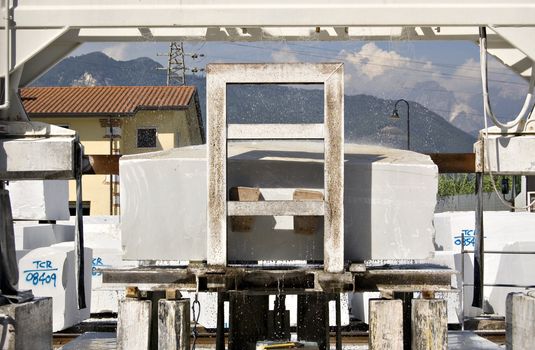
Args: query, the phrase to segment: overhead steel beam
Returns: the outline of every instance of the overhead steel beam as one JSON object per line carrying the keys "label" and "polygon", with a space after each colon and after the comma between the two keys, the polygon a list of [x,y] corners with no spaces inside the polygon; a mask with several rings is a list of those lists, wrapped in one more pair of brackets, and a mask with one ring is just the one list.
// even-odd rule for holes
{"label": "overhead steel beam", "polygon": [[185,0],[178,2],[174,0],[127,0],[112,2],[105,0],[79,0],[75,2],[64,0],[19,0],[14,8],[14,18],[17,28],[70,27],[178,27],[182,26],[207,27],[310,26],[402,26],[421,25],[426,26],[449,25],[459,26],[466,25],[477,26],[487,24],[499,26],[535,26],[535,5],[532,0],[500,1],[476,0],[461,1],[457,0],[427,1],[401,0],[394,1],[370,0],[357,1],[349,0],[340,0],[329,2],[318,0],[267,1],[253,0],[214,1],[206,0]]}

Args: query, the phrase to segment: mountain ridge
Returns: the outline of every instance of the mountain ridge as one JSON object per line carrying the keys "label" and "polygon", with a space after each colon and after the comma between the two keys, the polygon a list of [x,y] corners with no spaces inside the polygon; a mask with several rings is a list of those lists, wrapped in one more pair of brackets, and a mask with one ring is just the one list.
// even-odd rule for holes
{"label": "mountain ridge", "polygon": [[[246,84],[228,88],[227,107],[229,122],[240,122],[249,121],[287,123],[321,122],[323,113],[323,90],[302,86],[270,85],[258,85]],[[94,52],[84,55],[65,58],[32,84],[32,86],[74,86],[119,85],[135,86],[144,85],[166,85],[166,73],[162,65],[148,57],[142,57],[126,61],[118,61],[100,52]],[[406,112],[404,104],[399,105],[400,120],[390,119],[395,100],[384,99],[374,96],[362,95],[345,95],[345,136],[346,142],[373,144],[401,148],[405,148],[407,143]],[[426,153],[448,152],[452,153],[471,152],[475,138],[452,125],[442,117],[416,102],[410,101],[411,149]],[[188,75],[186,78],[187,84],[196,86],[199,94],[203,119],[206,114],[206,82],[204,77]]]}

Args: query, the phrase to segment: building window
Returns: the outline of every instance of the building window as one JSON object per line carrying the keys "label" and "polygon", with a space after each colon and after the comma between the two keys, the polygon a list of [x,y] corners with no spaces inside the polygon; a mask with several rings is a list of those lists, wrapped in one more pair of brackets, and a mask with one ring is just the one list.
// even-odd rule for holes
{"label": "building window", "polygon": [[156,128],[138,128],[137,131],[137,148],[156,148],[157,146],[157,132]]}

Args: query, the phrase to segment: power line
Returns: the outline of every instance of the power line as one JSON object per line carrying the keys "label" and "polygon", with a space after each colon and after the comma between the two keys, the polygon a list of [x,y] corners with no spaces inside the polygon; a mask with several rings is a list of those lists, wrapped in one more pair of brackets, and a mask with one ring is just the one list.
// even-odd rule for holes
{"label": "power line", "polygon": [[[440,74],[438,75],[453,77],[461,79],[476,80],[480,78],[458,74],[449,73],[438,71],[433,71],[427,70],[408,67],[403,67],[385,64],[374,63],[370,62],[366,62],[367,65],[371,65],[391,68],[392,69],[411,71],[419,73],[423,73]],[[335,57],[310,53],[310,51],[292,50],[278,50],[273,48],[237,43],[229,43],[232,45],[253,48],[266,50],[276,52],[284,52],[291,53],[302,56],[315,57],[327,59],[332,60],[342,60],[347,61],[346,59],[336,56]],[[516,82],[501,80],[489,79],[489,81],[499,83],[523,86],[525,84]]]}
{"label": "power line", "polygon": [[168,58],[168,63],[167,68],[158,68],[167,70],[166,79],[167,85],[186,85],[186,71],[191,71],[195,75],[196,73],[204,71],[204,68],[193,67],[191,68],[187,68],[185,62],[185,57],[187,56],[194,60],[205,56],[204,54],[194,53],[185,53],[183,42],[171,42],[169,46],[169,50],[167,54],[158,54],[159,56],[166,55]]}
{"label": "power line", "polygon": [[[457,65],[455,65],[438,62],[434,62],[414,60],[409,58],[403,59],[390,58],[390,60],[403,62],[407,62],[426,65],[431,63],[435,66],[444,67],[448,69],[457,69],[460,67]],[[341,51],[332,49],[322,48],[315,46],[309,46],[300,44],[292,43],[286,43],[287,45],[305,48],[312,48],[316,51],[313,52],[318,52],[318,50],[325,51],[334,52],[338,53]],[[500,72],[496,69],[489,69],[489,71],[494,71],[496,74],[510,76],[513,74],[504,72]],[[477,72],[481,71],[479,67],[464,67],[464,69],[473,71]],[[369,56],[358,53],[354,53],[352,54],[366,58],[372,58],[375,56]]]}

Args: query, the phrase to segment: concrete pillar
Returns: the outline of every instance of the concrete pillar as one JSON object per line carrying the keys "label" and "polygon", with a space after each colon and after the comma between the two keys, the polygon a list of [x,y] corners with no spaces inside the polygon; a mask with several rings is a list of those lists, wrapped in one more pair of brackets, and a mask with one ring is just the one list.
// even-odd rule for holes
{"label": "concrete pillar", "polygon": [[522,350],[533,349],[535,337],[535,291],[531,291],[527,293],[511,293],[507,296],[506,303],[506,350]]}
{"label": "concrete pillar", "polygon": [[9,304],[0,306],[0,349],[5,350],[47,350],[52,349],[52,298],[47,297],[45,298],[37,298],[31,301],[18,304]]}
{"label": "concrete pillar", "polygon": [[316,342],[320,350],[329,349],[329,320],[328,299],[326,293],[309,293],[298,295],[298,303],[297,307],[298,311],[297,330],[297,335],[299,340]]}
{"label": "concrete pillar", "polygon": [[126,298],[119,301],[118,310],[117,335],[117,350],[150,350],[151,326],[151,316],[152,302],[149,300],[142,300],[135,298]]}
{"label": "concrete pillar", "polygon": [[370,299],[369,304],[369,350],[399,350],[403,349],[403,304],[402,300],[386,300]]}
{"label": "concrete pillar", "polygon": [[190,304],[189,299],[169,300],[161,299],[158,303],[158,349],[163,350],[190,350]]}
{"label": "concrete pillar", "polygon": [[412,350],[447,350],[447,304],[446,300],[440,299],[412,299],[412,316],[411,320],[412,326]]}
{"label": "concrete pillar", "polygon": [[267,318],[269,307],[269,295],[251,295],[241,292],[229,292],[229,331],[228,350],[252,350],[256,349],[256,341],[267,339]]}

